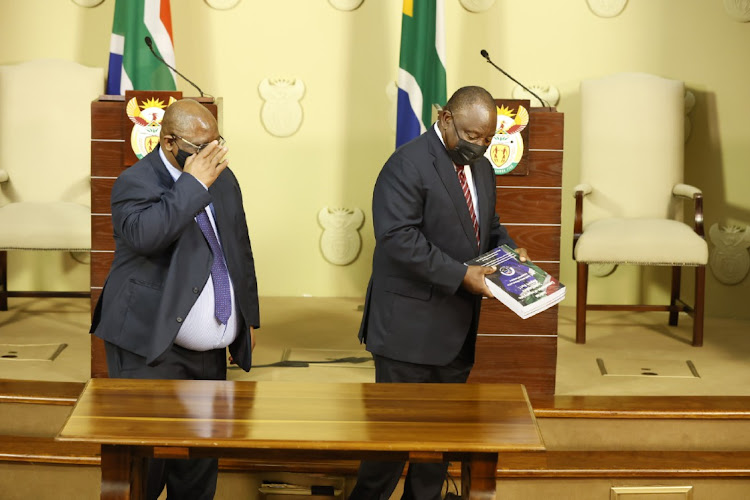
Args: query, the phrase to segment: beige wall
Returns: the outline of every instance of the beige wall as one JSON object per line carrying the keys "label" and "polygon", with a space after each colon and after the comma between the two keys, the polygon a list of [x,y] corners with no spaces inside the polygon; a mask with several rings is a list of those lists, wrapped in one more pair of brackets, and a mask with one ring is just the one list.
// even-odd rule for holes
{"label": "beige wall", "polygon": [[[231,147],[231,164],[242,185],[256,255],[261,295],[363,296],[366,287],[373,244],[370,207],[372,185],[394,142],[385,87],[397,76],[401,0],[366,0],[356,12],[338,12],[325,0],[242,0],[234,10],[216,12],[200,0],[171,0],[178,67],[211,94],[224,97],[223,132]],[[572,188],[578,181],[579,135],[579,80],[624,71],[645,71],[684,81],[697,97],[687,155],[686,181],[704,189],[707,229],[712,223],[750,225],[750,143],[748,136],[750,69],[745,52],[750,48],[750,24],[732,21],[719,0],[662,0],[658,2],[630,2],[619,17],[604,20],[591,14],[585,1],[531,0],[523,2],[499,2],[481,15],[465,11],[456,0],[447,0],[447,55],[449,92],[464,84],[482,84],[499,97],[510,95],[513,85],[484,62],[478,51],[487,49],[495,61],[527,84],[554,84],[561,92],[558,109],[566,114],[562,243],[562,279],[570,286],[569,304],[573,304],[575,268],[571,260]],[[41,57],[57,57],[105,67],[115,1],[108,0],[94,9],[79,8],[70,0],[0,0],[0,64]],[[361,207],[366,215],[361,256],[352,265],[341,267],[328,264],[319,253],[320,228],[315,217],[322,206]],[[266,77],[297,77],[305,82],[303,126],[292,138],[278,139],[265,132],[259,119],[262,102],[257,84]],[[621,268],[611,277],[592,280],[592,300],[662,299],[666,292],[665,279],[656,287],[640,287],[641,272]],[[750,279],[735,287],[723,286],[708,273],[707,305],[709,315],[749,317]],[[88,267],[61,262],[47,263],[42,268],[66,267],[50,279],[32,268],[36,260],[26,259],[27,272],[11,275],[11,286],[44,281],[54,287],[86,288]],[[645,110],[633,110],[633,126],[657,126]],[[179,82],[184,95],[195,95],[189,85]],[[664,270],[646,273],[666,278]]]}

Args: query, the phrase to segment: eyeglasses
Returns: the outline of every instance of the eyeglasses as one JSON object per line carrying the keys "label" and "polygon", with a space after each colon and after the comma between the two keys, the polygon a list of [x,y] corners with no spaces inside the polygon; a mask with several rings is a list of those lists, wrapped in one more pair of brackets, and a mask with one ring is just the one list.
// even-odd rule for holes
{"label": "eyeglasses", "polygon": [[[214,141],[212,141],[201,145],[197,145],[189,141],[182,137],[175,134],[171,134],[173,138],[179,139],[195,149],[196,154],[204,149]],[[226,144],[225,140],[220,134],[218,141],[218,146],[220,147]]]}

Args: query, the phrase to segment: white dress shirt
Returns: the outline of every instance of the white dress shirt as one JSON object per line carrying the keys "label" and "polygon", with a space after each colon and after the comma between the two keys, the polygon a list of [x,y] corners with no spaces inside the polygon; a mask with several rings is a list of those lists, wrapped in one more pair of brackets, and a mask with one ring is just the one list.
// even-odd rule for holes
{"label": "white dress shirt", "polygon": [[[226,325],[221,324],[215,316],[215,298],[213,281],[210,275],[194,305],[182,323],[175,340],[176,344],[188,349],[196,351],[205,351],[227,347],[234,341],[237,335],[237,313],[234,290],[230,276],[231,314]],[[184,173],[173,166],[166,158],[163,149],[159,148],[159,155],[167,170],[175,181]],[[205,208],[220,246],[221,243],[214,218],[212,204]]]}

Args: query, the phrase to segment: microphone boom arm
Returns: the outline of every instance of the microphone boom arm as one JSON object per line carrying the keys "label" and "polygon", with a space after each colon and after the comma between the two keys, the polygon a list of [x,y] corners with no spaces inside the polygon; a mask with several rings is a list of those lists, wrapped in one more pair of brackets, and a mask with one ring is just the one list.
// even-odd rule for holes
{"label": "microphone boom arm", "polygon": [[491,60],[488,53],[482,49],[481,54],[486,60],[490,64],[511,80],[517,84],[532,95],[539,100],[540,103],[549,108],[549,103],[548,103],[513,77],[493,62]]}
{"label": "microphone boom arm", "polygon": [[176,69],[168,63],[160,56],[156,53],[153,47],[153,43],[152,39],[147,35],[144,40],[153,55],[161,62],[169,68],[199,91],[201,97],[204,97],[204,92],[197,85],[182,74]]}

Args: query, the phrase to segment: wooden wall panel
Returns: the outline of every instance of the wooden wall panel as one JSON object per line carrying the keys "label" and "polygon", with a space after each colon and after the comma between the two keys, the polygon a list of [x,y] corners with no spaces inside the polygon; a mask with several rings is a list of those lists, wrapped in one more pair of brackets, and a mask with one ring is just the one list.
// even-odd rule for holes
{"label": "wooden wall panel", "polygon": [[497,193],[496,210],[504,223],[547,224],[561,224],[561,190],[556,188],[515,188],[497,187]]}
{"label": "wooden wall panel", "polygon": [[93,214],[111,214],[111,209],[110,198],[112,187],[115,181],[115,178],[91,178],[91,210]]}
{"label": "wooden wall panel", "polygon": [[101,288],[101,284],[98,288],[92,285],[91,296],[91,309],[92,315],[94,310],[102,291]]}
{"label": "wooden wall panel", "polygon": [[106,279],[114,257],[114,252],[108,252],[99,251],[92,253],[91,264],[91,287],[102,287]]}
{"label": "wooden wall panel", "polygon": [[92,356],[91,369],[92,378],[104,378],[108,377],[106,358],[106,354],[103,340],[95,335],[91,335],[91,352]]}
{"label": "wooden wall panel", "polygon": [[496,186],[524,186],[533,185],[539,187],[562,187],[562,171],[563,153],[560,151],[543,151],[531,150],[526,153],[530,158],[529,175],[525,176],[514,176],[502,175],[496,176]]}
{"label": "wooden wall panel", "polygon": [[103,101],[99,100],[92,103],[91,111],[92,119],[92,126],[91,131],[92,135],[92,139],[119,140],[123,140],[122,123],[121,119],[124,108],[124,101]]}
{"label": "wooden wall panel", "polygon": [[506,226],[510,235],[519,247],[526,248],[531,259],[535,261],[559,261],[560,235],[560,226],[512,225]]}
{"label": "wooden wall panel", "polygon": [[543,149],[558,150],[562,151],[564,146],[564,114],[556,112],[536,111],[536,113],[532,107],[530,115],[530,140],[529,149]]}
{"label": "wooden wall panel", "polygon": [[113,238],[112,221],[111,216],[107,215],[105,216],[92,216],[92,249],[97,250],[114,250],[115,246]]}
{"label": "wooden wall panel", "polygon": [[91,146],[91,173],[92,177],[117,177],[123,171],[123,158],[122,151],[123,141],[92,141]]}
{"label": "wooden wall panel", "polygon": [[496,299],[487,298],[482,301],[482,305],[478,330],[479,334],[499,334],[511,332],[515,334],[536,335],[557,333],[557,305],[528,319],[522,319]]}
{"label": "wooden wall panel", "polygon": [[557,345],[557,337],[507,336],[479,336],[477,340],[475,364],[468,382],[481,383],[520,383],[525,385],[532,403],[554,394]]}

